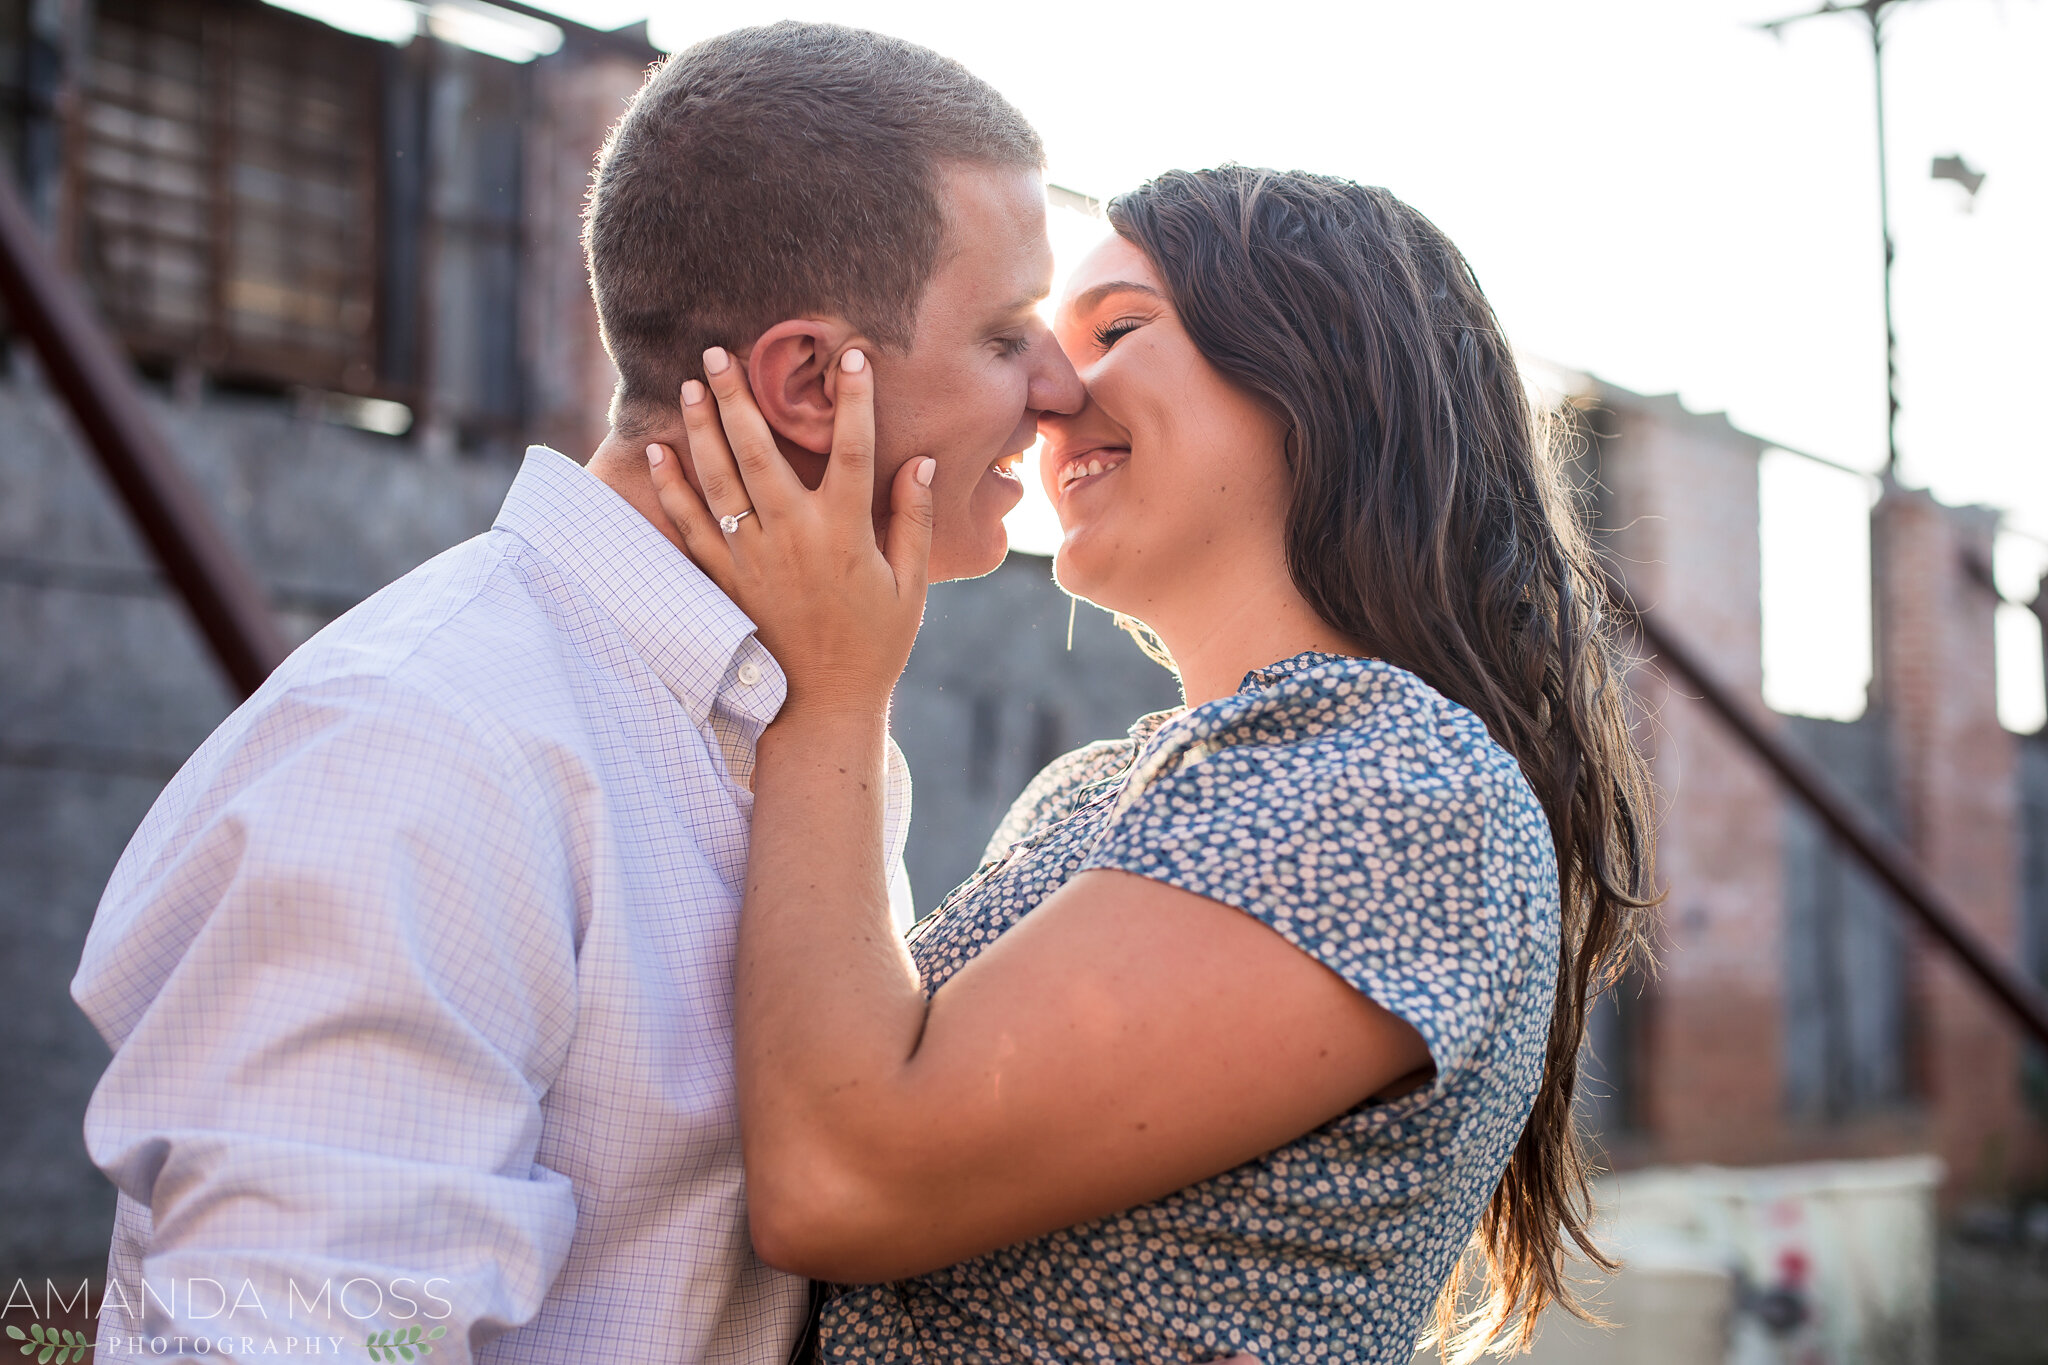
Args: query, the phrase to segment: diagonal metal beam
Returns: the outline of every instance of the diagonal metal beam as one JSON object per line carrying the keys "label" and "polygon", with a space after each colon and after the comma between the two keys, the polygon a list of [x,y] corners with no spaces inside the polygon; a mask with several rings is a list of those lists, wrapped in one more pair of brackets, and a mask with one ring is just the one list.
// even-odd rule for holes
{"label": "diagonal metal beam", "polygon": [[57,270],[8,176],[0,173],[0,296],[6,303],[10,324],[34,344],[50,385],[61,395],[93,454],[200,629],[220,666],[242,697],[254,691],[289,651],[253,574],[221,532],[203,498],[181,468],[144,405],[128,367],[71,282]]}
{"label": "diagonal metal beam", "polygon": [[[1888,834],[1818,766],[1764,725],[1748,702],[1721,684],[1701,659],[1650,613],[1622,605],[1619,610],[1663,668],[1680,678],[1866,869],[1890,890],[1900,906],[1954,956],[1962,970],[2003,1008],[2024,1033],[2048,1048],[2048,994],[1986,942],[1932,883],[1913,858],[1897,850]],[[1616,592],[1617,604],[1627,599]]]}

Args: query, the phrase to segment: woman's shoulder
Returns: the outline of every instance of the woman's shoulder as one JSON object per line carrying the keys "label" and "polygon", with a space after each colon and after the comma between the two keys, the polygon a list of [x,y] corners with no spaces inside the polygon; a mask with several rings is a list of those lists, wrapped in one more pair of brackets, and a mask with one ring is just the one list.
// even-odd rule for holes
{"label": "woman's shoulder", "polygon": [[1166,723],[1141,748],[1120,788],[1095,861],[1153,875],[1177,861],[1197,866],[1232,893],[1213,896],[1244,907],[1252,891],[1287,901],[1289,886],[1366,873],[1363,884],[1457,881],[1542,885],[1555,878],[1548,818],[1516,759],[1493,738],[1480,718],[1409,671],[1380,660],[1304,654],[1252,672],[1237,693],[1190,710]]}
{"label": "woman's shoulder", "polygon": [[1002,856],[1014,843],[1051,821],[1062,819],[1106,784],[1121,780],[1143,741],[1179,712],[1165,711],[1141,717],[1126,736],[1091,742],[1052,760],[1026,786],[997,827],[984,855],[984,862]]}
{"label": "woman's shoulder", "polygon": [[1305,653],[1248,673],[1238,692],[1189,711],[1161,731],[1142,766],[1160,772],[1229,754],[1249,778],[1287,769],[1305,770],[1321,781],[1349,791],[1369,787],[1391,796],[1410,790],[1526,788],[1517,762],[1472,710],[1447,697],[1411,671],[1379,659]]}
{"label": "woman's shoulder", "polygon": [[1237,907],[1263,922],[1420,1031],[1443,1078],[1455,1074],[1473,1058],[1510,995],[1521,1009],[1542,1006],[1555,971],[1540,964],[1555,952],[1556,884],[1548,821],[1518,765],[1471,710],[1447,698],[1413,673],[1379,660],[1305,654],[1253,672],[1235,695],[1199,706],[1161,730],[1137,761],[1104,833],[1082,864],[1134,873]]}

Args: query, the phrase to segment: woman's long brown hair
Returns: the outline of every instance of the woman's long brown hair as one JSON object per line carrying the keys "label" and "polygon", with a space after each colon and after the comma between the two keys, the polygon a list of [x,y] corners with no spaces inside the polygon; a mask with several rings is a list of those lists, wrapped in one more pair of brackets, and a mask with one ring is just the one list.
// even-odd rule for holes
{"label": "woman's long brown hair", "polygon": [[[1447,1358],[1527,1346],[1541,1310],[1554,1303],[1585,1316],[1572,1296],[1567,1261],[1573,1249],[1597,1266],[1613,1268],[1590,1238],[1588,1170],[1576,1130],[1574,1105],[1588,1005],[1635,960],[1647,961],[1646,924],[1653,894],[1651,809],[1646,765],[1631,735],[1623,673],[1604,583],[1543,416],[1530,404],[1507,341],[1469,266],[1440,229],[1387,191],[1328,177],[1234,167],[1167,174],[1110,204],[1110,224],[1151,258],[1196,348],[1226,376],[1286,416],[1294,491],[1286,532],[1291,577],[1326,622],[1477,714],[1517,761],[1547,813],[1560,871],[1561,954],[1542,1085],[1510,1161],[1437,1305],[1438,1339]],[[1484,1271],[1478,1304],[1461,1312],[1472,1271]]]}

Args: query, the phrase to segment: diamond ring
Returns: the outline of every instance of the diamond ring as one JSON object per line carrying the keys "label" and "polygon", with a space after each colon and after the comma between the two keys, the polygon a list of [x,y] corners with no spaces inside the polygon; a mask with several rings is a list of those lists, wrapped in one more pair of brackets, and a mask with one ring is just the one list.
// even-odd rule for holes
{"label": "diamond ring", "polygon": [[754,509],[750,508],[736,513],[719,517],[719,524],[723,532],[729,535],[735,533],[742,519],[753,514]]}

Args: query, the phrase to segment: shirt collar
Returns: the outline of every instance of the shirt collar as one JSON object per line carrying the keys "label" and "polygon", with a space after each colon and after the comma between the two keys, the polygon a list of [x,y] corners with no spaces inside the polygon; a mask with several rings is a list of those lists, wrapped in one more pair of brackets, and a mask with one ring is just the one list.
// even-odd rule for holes
{"label": "shirt collar", "polygon": [[493,526],[520,538],[581,585],[699,726],[705,723],[714,703],[725,693],[728,706],[765,724],[780,709],[787,683],[776,662],[756,640],[753,621],[635,508],[579,464],[546,446],[531,446]]}
{"label": "shirt collar", "polygon": [[1306,651],[1251,671],[1244,676],[1239,689],[1240,693],[1253,692],[1273,685],[1282,678],[1334,663],[1348,664],[1377,663],[1377,659],[1367,656],[1349,656],[1320,651]]}

